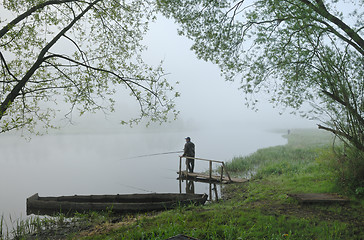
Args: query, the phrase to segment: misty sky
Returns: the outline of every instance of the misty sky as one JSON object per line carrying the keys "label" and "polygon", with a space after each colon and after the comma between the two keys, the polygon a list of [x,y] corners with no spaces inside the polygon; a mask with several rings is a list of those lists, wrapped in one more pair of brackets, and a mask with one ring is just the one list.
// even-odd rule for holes
{"label": "misty sky", "polygon": [[[172,21],[160,16],[156,22],[152,26],[145,40],[148,50],[143,54],[147,63],[156,65],[162,60],[164,61],[163,65],[166,71],[170,75],[166,76],[171,83],[178,82],[177,89],[182,95],[176,101],[178,110],[180,110],[179,120],[191,127],[195,127],[212,126],[222,128],[227,125],[232,125],[248,127],[252,126],[265,129],[315,127],[316,122],[292,115],[288,109],[281,116],[279,113],[282,109],[274,109],[272,105],[263,101],[259,106],[259,111],[257,112],[247,108],[244,103],[244,96],[242,91],[238,90],[238,83],[231,82],[227,82],[220,75],[219,68],[215,65],[197,59],[194,54],[190,49],[192,42],[186,38],[177,35],[177,27]],[[117,111],[114,117],[119,117],[127,113],[126,109],[133,111],[129,106],[138,107],[130,103],[127,107],[125,104],[118,105]],[[168,129],[168,123],[164,126]]]}

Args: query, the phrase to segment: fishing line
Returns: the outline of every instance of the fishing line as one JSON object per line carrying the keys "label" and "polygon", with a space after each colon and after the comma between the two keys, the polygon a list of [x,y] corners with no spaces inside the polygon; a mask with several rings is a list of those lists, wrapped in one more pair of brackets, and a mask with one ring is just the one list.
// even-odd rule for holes
{"label": "fishing line", "polygon": [[124,186],[127,187],[138,190],[146,192],[155,193],[157,192],[154,191],[146,190],[142,188],[135,187],[125,184],[119,183],[119,184]]}
{"label": "fishing line", "polygon": [[133,159],[147,157],[160,155],[164,155],[177,153],[181,153],[184,151],[173,151],[169,152],[158,153],[150,154],[142,155],[131,157],[121,159],[121,161],[123,161]]}
{"label": "fishing line", "polygon": [[169,171],[176,172],[176,169],[164,168],[162,169],[164,170],[168,170]]}
{"label": "fishing line", "polygon": [[162,179],[175,180],[178,178],[172,177],[163,177]]}

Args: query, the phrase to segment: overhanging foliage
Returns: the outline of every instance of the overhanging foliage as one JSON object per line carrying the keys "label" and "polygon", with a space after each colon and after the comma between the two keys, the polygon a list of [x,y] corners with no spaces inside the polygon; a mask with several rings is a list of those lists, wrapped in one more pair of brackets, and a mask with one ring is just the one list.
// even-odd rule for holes
{"label": "overhanging foliage", "polygon": [[139,104],[140,110],[140,116],[132,119],[123,119],[122,123],[133,123],[138,122],[143,118],[148,118],[152,121],[166,121],[169,113],[177,114],[173,100],[178,95],[164,77],[162,66],[152,67],[143,62],[140,54],[146,48],[140,43],[148,27],[148,23],[154,19],[154,5],[152,1],[137,0],[133,1],[99,0],[84,1],[78,0],[20,0],[3,0],[0,4],[2,11],[0,22],[0,87],[0,132],[4,132],[14,129],[25,128],[32,132],[37,125],[52,127],[52,120],[57,113],[56,104],[62,98],[70,106],[69,119],[75,107],[80,113],[99,111],[113,111],[117,86],[122,85]]}

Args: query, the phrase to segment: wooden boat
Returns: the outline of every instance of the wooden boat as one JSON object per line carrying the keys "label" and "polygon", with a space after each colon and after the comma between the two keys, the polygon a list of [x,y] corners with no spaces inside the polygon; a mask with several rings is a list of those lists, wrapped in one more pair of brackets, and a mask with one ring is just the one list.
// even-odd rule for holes
{"label": "wooden boat", "polygon": [[38,193],[37,193],[27,199],[27,214],[52,214],[61,212],[67,214],[76,212],[99,211],[111,211],[117,213],[144,212],[149,211],[157,211],[170,209],[179,206],[185,206],[191,204],[195,204],[197,205],[206,203],[207,198],[207,194],[185,194],[163,193],[142,194],[112,195],[80,195],[70,196],[48,197],[39,197]]}

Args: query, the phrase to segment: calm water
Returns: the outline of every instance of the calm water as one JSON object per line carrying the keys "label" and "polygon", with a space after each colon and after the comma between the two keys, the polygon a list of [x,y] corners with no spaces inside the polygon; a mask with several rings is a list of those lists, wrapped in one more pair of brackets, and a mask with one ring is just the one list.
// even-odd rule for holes
{"label": "calm water", "polygon": [[[141,155],[182,150],[187,132],[165,132],[149,131],[145,133],[130,133],[104,134],[63,134],[36,136],[29,142],[19,137],[6,135],[0,136],[0,213],[6,217],[10,215],[13,219],[26,217],[26,198],[38,192],[40,196],[50,196],[82,194],[112,194],[162,192],[179,192],[179,183],[176,179],[179,162],[178,154],[163,155],[139,158],[130,158]],[[280,134],[252,129],[239,131],[226,129],[218,131],[199,131],[188,134],[196,145],[196,157],[227,161],[231,160],[234,156],[247,155],[263,147],[285,144],[286,140],[282,138]],[[195,184],[195,193],[208,193],[208,184]],[[203,171],[208,169],[208,162],[196,162],[194,171]],[[185,193],[185,184],[182,189]]]}

